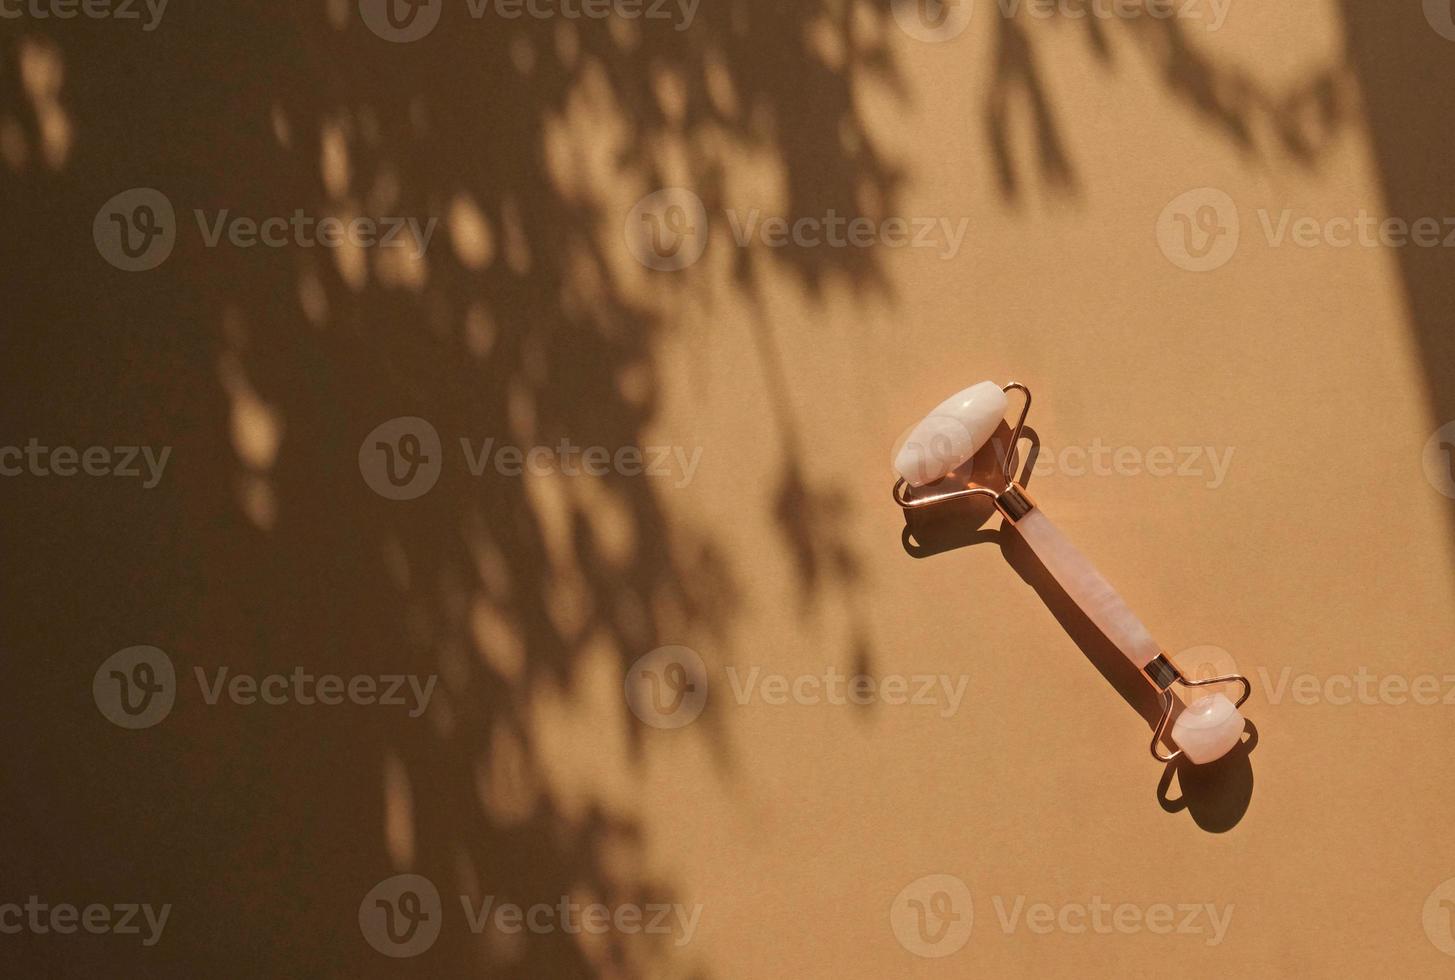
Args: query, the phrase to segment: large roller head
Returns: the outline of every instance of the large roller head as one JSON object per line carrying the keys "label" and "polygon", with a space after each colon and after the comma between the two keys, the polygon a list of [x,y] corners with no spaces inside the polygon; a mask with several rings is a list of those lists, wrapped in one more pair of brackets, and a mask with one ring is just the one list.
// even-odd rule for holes
{"label": "large roller head", "polygon": [[1171,739],[1183,752],[1189,761],[1195,764],[1204,764],[1222,757],[1239,743],[1245,728],[1244,719],[1235,703],[1222,693],[1201,697],[1185,708],[1172,726]]}
{"label": "large roller head", "polygon": [[963,390],[943,402],[913,428],[895,459],[895,469],[911,487],[920,487],[941,479],[973,457],[988,441],[1004,419],[1008,404],[1006,392],[994,382],[984,381]]}

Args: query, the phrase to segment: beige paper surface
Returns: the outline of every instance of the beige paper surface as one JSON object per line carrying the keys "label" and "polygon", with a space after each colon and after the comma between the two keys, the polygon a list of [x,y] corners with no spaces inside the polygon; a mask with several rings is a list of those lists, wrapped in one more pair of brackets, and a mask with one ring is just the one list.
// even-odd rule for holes
{"label": "beige paper surface", "polygon": [[[460,3],[416,41],[340,2],[170,11],[155,32],[117,22],[17,20],[5,33],[4,158],[7,446],[172,447],[160,479],[40,475],[28,461],[5,481],[6,836],[1,902],[171,904],[161,936],[3,934],[0,958],[23,970],[398,976],[1446,976],[1455,960],[1455,848],[1449,841],[1455,591],[1452,344],[1450,111],[1455,51],[1436,4],[1186,2],[1172,22],[1103,3],[1081,18],[975,5],[704,2],[682,27],[644,17],[472,18]],[[1031,495],[1112,582],[1189,674],[1236,669],[1253,680],[1250,745],[1214,768],[1169,770],[1149,757],[1151,695],[987,507],[952,507],[909,528],[890,496],[895,440],[945,396],[985,378],[1033,388]],[[351,245],[240,245],[228,221],[293,216],[440,219],[422,249]],[[132,273],[106,240],[108,198],[154,187],[174,209],[175,248],[158,267]],[[140,645],[159,649],[175,672],[165,717],[131,731],[119,706],[113,655]],[[403,703],[311,701],[321,675],[393,683]],[[381,929],[422,899],[426,939],[409,949]]]}

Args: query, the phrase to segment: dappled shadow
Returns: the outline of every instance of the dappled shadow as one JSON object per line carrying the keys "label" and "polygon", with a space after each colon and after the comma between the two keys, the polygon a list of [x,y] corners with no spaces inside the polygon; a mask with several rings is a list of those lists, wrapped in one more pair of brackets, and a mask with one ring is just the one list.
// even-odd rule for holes
{"label": "dappled shadow", "polygon": [[[1109,75],[1118,71],[1122,59],[1139,58],[1154,69],[1168,95],[1256,166],[1285,160],[1313,174],[1323,172],[1328,157],[1347,134],[1367,135],[1372,142],[1385,215],[1409,222],[1432,218],[1442,222],[1455,215],[1455,186],[1448,128],[1455,86],[1455,26],[1445,0],[1421,0],[1394,7],[1339,0],[1343,44],[1330,59],[1285,84],[1270,83],[1258,67],[1213,51],[1202,36],[1209,25],[1198,19],[1066,17],[1035,18],[1024,4],[1018,17],[996,17],[994,55],[983,115],[991,161],[1003,199],[1015,205],[1025,196],[1028,170],[1041,187],[1073,196],[1081,192],[1075,150],[1057,113],[1057,95],[1046,82],[1040,46],[1054,31],[1082,32],[1095,59]],[[1398,264],[1408,320],[1426,379],[1431,419],[1437,427],[1455,420],[1455,248],[1403,247],[1390,250]],[[1446,465],[1455,466],[1455,443],[1437,447]],[[1455,529],[1454,501],[1448,513]]]}
{"label": "dappled shadow", "polygon": [[[144,952],[148,973],[633,975],[706,970],[673,936],[471,935],[455,897],[533,903],[705,903],[653,863],[631,798],[559,788],[541,743],[540,710],[590,704],[594,677],[617,693],[577,752],[600,755],[587,769],[631,773],[648,734],[619,697],[626,666],[657,646],[686,642],[714,664],[729,645],[741,578],[710,531],[674,517],[670,495],[691,490],[645,476],[473,475],[461,446],[643,446],[663,390],[653,351],[672,325],[672,297],[704,269],[662,274],[634,265],[621,245],[624,214],[644,193],[688,182],[712,211],[753,192],[727,186],[728,150],[756,153],[778,177],[771,198],[784,214],[891,214],[898,179],[865,130],[856,102],[866,81],[894,86],[880,10],[827,2],[703,4],[689,30],[640,20],[472,22],[456,4],[429,38],[396,46],[373,36],[345,3],[245,2],[175,6],[155,33],[89,20],[6,25],[0,120],[7,290],[5,431],[75,446],[172,446],[166,478],[149,491],[128,480],[5,480],[6,548],[5,599],[6,737],[24,755],[7,772],[1,869],[13,892],[66,901],[172,902],[165,941]],[[301,665],[311,674],[439,675],[434,701],[421,718],[382,707],[206,704],[193,673],[288,674]],[[428,249],[209,247],[192,213],[290,217],[300,208],[315,218],[400,215],[443,220]],[[837,503],[796,469],[766,519],[781,522],[807,600],[854,586],[857,564]],[[176,664],[180,689],[173,714],[153,730],[126,733],[107,724],[91,701],[91,675],[111,652],[138,643],[162,647]],[[386,960],[360,938],[358,903],[378,881],[403,870],[426,875],[444,896],[444,926],[434,950],[416,960]],[[177,207],[177,248],[158,270],[128,274],[105,264],[92,240],[92,218],[110,196],[132,187],[156,187]],[[443,443],[439,483],[416,501],[386,500],[360,479],[360,444],[381,422],[425,418]],[[737,250],[733,273],[744,291],[766,274],[788,274],[812,295],[836,281],[870,293],[888,288],[869,249]],[[56,943],[41,936],[5,951],[36,970],[127,972],[134,950],[122,943]],[[680,737],[703,739],[731,779],[731,734],[713,709]],[[792,405],[782,402],[776,437],[793,446]],[[863,629],[846,658],[865,670]]]}
{"label": "dappled shadow", "polygon": [[[1424,11],[1450,25],[1451,9],[1432,2],[1412,3],[1390,10],[1344,0],[1340,5],[1346,21],[1349,52],[1367,108],[1367,121],[1388,214],[1410,220],[1455,218],[1455,159],[1451,153],[1450,122],[1455,104],[1455,27],[1450,28],[1451,40],[1436,32]],[[1396,250],[1407,314],[1426,378],[1432,418],[1436,427],[1455,421],[1455,247],[1407,247]],[[1455,447],[1442,447],[1448,465]],[[1450,519],[1455,523],[1455,501],[1451,501]]]}
{"label": "dappled shadow", "polygon": [[[1319,165],[1324,151],[1361,119],[1353,74],[1343,58],[1319,68],[1291,85],[1279,87],[1262,81],[1253,69],[1210,53],[1196,35],[1209,25],[1193,20],[1148,16],[1110,18],[1093,16],[1065,17],[1065,6],[1053,18],[1032,17],[1029,5],[1022,5],[1017,16],[995,18],[995,49],[985,111],[987,137],[1000,189],[1007,201],[1019,201],[1024,189],[1023,169],[1034,169],[1037,179],[1050,189],[1073,193],[1080,191],[1074,154],[1056,114],[1056,95],[1046,83],[1037,42],[1046,31],[1082,31],[1097,62],[1110,74],[1116,71],[1122,58],[1141,58],[1151,65],[1171,97],[1251,159],[1279,154],[1311,169]],[[1022,159],[1015,152],[1017,132],[1029,133],[1030,152]]]}

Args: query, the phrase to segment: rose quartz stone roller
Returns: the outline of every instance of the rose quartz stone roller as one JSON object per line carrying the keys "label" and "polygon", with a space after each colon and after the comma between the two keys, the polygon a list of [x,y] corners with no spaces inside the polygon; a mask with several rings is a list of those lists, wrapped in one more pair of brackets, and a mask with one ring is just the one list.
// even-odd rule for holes
{"label": "rose quartz stone roller", "polygon": [[[894,461],[902,479],[895,489],[896,502],[910,510],[973,494],[990,495],[1000,511],[1079,608],[1156,688],[1165,708],[1152,741],[1152,755],[1167,763],[1181,755],[1196,765],[1220,759],[1241,741],[1245,721],[1238,709],[1251,692],[1251,683],[1239,674],[1191,682],[1180,673],[1120,595],[1012,478],[1015,451],[1030,405],[1030,391],[1023,385],[982,382],[951,396],[914,427]],[[953,486],[946,490],[931,487],[970,460],[989,440],[1004,419],[1010,390],[1021,390],[1026,400],[1002,467],[1007,487],[1001,491],[975,485]],[[1189,687],[1240,682],[1245,690],[1236,703],[1221,692],[1203,696],[1187,705],[1171,726],[1171,739],[1180,752],[1164,755],[1159,749],[1175,704],[1170,689],[1174,683]]]}

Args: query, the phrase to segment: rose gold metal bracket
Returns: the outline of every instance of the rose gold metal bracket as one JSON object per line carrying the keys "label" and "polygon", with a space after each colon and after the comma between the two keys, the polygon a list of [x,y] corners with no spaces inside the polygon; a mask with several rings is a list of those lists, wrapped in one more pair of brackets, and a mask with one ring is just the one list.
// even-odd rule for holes
{"label": "rose gold metal bracket", "polygon": [[1188,680],[1163,652],[1144,667],[1144,674],[1157,690],[1163,710],[1150,744],[1151,753],[1158,762],[1171,763],[1184,754],[1180,749],[1166,756],[1159,752],[1159,746],[1166,735],[1171,718],[1175,699],[1169,690],[1175,682],[1189,688],[1217,685],[1236,682],[1242,685],[1243,693],[1233,705],[1240,708],[1251,696],[1252,686],[1248,678],[1239,674],[1219,676],[1201,680]]}

